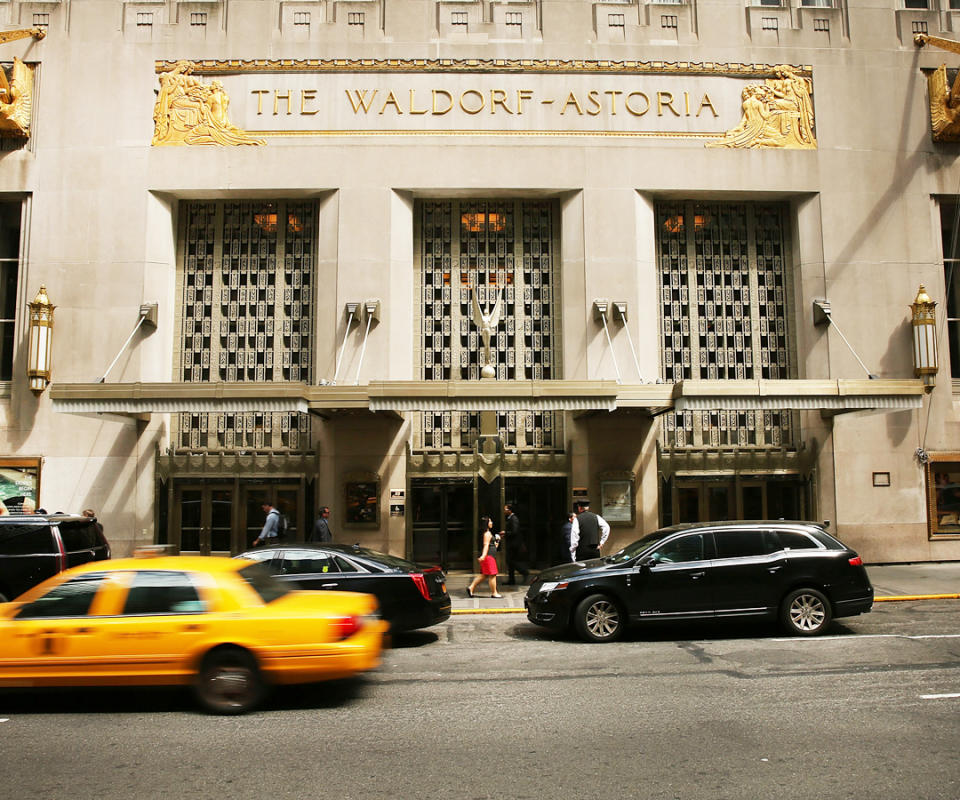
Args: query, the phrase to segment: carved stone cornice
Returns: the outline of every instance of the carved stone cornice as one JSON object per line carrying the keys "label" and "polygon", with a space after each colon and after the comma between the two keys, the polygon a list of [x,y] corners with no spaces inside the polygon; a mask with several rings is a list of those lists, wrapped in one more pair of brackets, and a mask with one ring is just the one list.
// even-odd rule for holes
{"label": "carved stone cornice", "polygon": [[207,453],[177,453],[157,456],[156,470],[158,479],[164,483],[171,478],[218,478],[231,479],[237,477],[301,477],[311,480],[319,471],[318,455],[314,453],[252,453],[211,452]]}
{"label": "carved stone cornice", "polygon": [[[209,75],[247,73],[360,72],[421,73],[480,72],[503,73],[569,73],[710,75],[767,78],[774,76],[779,65],[720,62],[553,59],[360,59],[333,58],[329,59],[212,59],[191,61],[194,75]],[[159,74],[171,71],[179,64],[177,60],[155,61],[155,71]],[[812,77],[812,65],[791,66],[797,76]]]}

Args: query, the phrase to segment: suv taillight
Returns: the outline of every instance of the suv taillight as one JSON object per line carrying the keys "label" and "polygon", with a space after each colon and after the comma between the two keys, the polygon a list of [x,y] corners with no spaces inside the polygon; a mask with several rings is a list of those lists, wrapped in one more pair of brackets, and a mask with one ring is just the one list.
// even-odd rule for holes
{"label": "suv taillight", "polygon": [[862,566],[863,562],[861,557],[857,555],[849,559],[849,564],[852,566]]}

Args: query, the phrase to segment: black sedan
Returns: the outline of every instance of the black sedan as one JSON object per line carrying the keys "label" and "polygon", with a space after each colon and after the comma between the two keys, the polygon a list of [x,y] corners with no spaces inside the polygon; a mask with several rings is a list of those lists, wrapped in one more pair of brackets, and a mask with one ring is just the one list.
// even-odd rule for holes
{"label": "black sedan", "polygon": [[280,580],[294,582],[302,589],[352,591],[373,594],[378,598],[382,617],[391,623],[391,630],[395,632],[426,627],[448,620],[451,613],[451,600],[447,592],[445,575],[439,567],[424,567],[396,557],[357,546],[334,544],[289,543],[248,550],[236,557],[255,560],[265,564]]}
{"label": "black sedan", "polygon": [[542,572],[528,590],[525,601],[529,621],[548,627],[571,628],[586,641],[603,642],[618,639],[627,625],[635,623],[718,618],[749,618],[780,621],[791,634],[807,636],[824,632],[834,618],[870,612],[874,593],[861,558],[814,522],[737,522],[681,524],[661,529],[608,557],[562,565]]}

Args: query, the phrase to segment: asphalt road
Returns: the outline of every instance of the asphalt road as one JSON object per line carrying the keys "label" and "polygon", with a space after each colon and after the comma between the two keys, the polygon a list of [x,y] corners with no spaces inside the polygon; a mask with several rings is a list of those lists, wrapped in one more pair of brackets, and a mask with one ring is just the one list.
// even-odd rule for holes
{"label": "asphalt road", "polygon": [[720,625],[645,630],[616,645],[588,645],[544,631],[511,614],[457,617],[437,628],[399,638],[378,671],[361,680],[278,691],[262,711],[238,718],[206,716],[194,709],[190,696],[180,691],[64,691],[0,693],[0,787],[5,797],[92,799],[156,797],[457,799],[508,798],[709,798],[957,800],[960,796],[960,601],[878,604],[872,614],[839,622],[829,637],[788,639],[775,630]]}

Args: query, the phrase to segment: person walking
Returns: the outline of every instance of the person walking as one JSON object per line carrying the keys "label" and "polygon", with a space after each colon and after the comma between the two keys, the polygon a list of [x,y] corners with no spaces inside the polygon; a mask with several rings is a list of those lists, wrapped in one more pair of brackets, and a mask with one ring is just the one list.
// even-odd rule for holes
{"label": "person walking", "polygon": [[329,526],[330,507],[326,506],[321,506],[319,516],[315,522],[310,536],[308,541],[325,543],[334,541]]}
{"label": "person walking", "polygon": [[262,503],[262,508],[266,516],[263,527],[259,535],[253,542],[254,547],[266,544],[276,544],[279,539],[281,526],[280,519],[280,513],[272,501],[267,500]]}
{"label": "person walking", "polygon": [[601,516],[589,511],[590,500],[582,500],[579,504],[580,511],[572,522],[570,551],[574,561],[591,559],[600,557],[600,549],[606,541],[610,532],[610,526]]}
{"label": "person walking", "polygon": [[522,583],[526,583],[529,577],[529,550],[525,533],[521,529],[520,520],[514,512],[514,506],[506,503],[504,510],[506,514],[505,525],[505,530],[501,531],[501,536],[505,537],[505,549],[507,564],[508,576],[507,585],[515,585],[515,573],[519,572],[522,577]]}
{"label": "person walking", "polygon": [[481,518],[481,552],[478,560],[481,568],[481,574],[476,576],[466,590],[469,597],[474,598],[477,585],[486,577],[490,586],[491,597],[496,598],[502,597],[497,590],[497,582],[498,568],[495,556],[493,554],[497,549],[498,543],[493,531],[493,519],[486,516]]}

